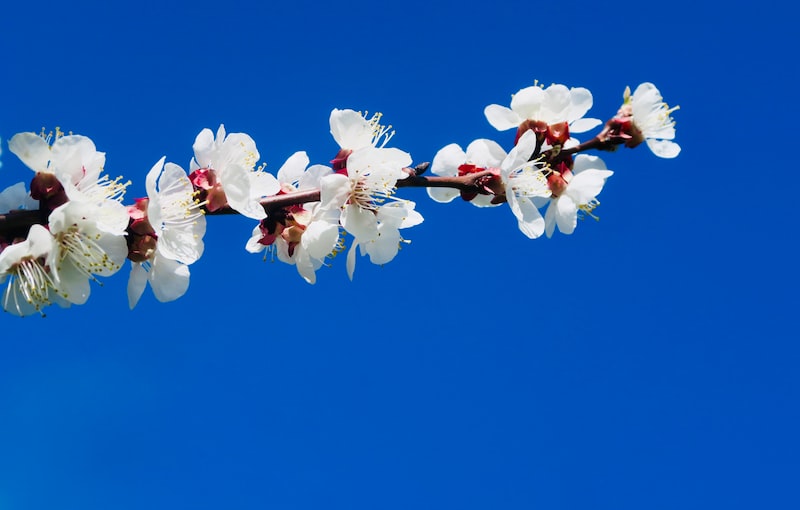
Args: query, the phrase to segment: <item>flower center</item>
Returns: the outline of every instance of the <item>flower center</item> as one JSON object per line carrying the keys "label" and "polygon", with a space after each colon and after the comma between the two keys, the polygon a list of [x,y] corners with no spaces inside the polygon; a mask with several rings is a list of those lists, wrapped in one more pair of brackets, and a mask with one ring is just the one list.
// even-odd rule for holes
{"label": "flower center", "polygon": [[26,257],[17,262],[9,271],[11,280],[3,297],[3,305],[6,310],[15,309],[20,315],[24,315],[22,302],[32,307],[43,316],[42,308],[51,304],[51,291],[57,291],[55,286],[43,259],[35,259],[31,257]]}
{"label": "flower center", "polygon": [[99,233],[92,236],[87,235],[79,230],[77,225],[72,225],[67,230],[56,235],[56,242],[61,248],[59,263],[69,257],[76,268],[86,277],[94,279],[94,273],[113,273],[119,270],[122,266],[112,261],[98,241],[101,237]]}

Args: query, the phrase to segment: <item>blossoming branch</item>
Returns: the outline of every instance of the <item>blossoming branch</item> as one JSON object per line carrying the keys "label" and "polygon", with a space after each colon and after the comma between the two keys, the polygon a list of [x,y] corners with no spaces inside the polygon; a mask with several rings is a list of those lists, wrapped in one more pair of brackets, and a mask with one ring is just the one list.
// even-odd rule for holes
{"label": "blossoming branch", "polygon": [[[205,128],[196,136],[189,172],[161,157],[144,178],[147,196],[123,203],[128,182],[103,175],[105,156],[88,137],[57,131],[53,134],[25,132],[12,136],[7,148],[35,173],[28,190],[22,182],[0,191],[0,284],[5,284],[2,301],[3,310],[18,316],[41,314],[52,304],[67,307],[88,301],[92,281],[115,274],[130,260],[127,292],[130,309],[135,307],[149,284],[157,301],[172,301],[187,293],[191,266],[202,257],[208,215],[239,214],[254,220],[252,235],[243,243],[247,252],[269,254],[294,267],[306,282],[314,284],[317,272],[331,257],[346,250],[346,271],[352,280],[359,254],[375,264],[386,264],[395,258],[408,230],[424,221],[415,202],[399,197],[399,188],[424,187],[432,200],[445,204],[459,197],[477,207],[495,207],[507,203],[522,233],[532,239],[559,232],[572,235],[581,216],[594,217],[604,183],[613,173],[597,155],[582,154],[590,150],[607,151],[646,144],[657,157],[674,158],[680,153],[670,109],[653,83],[643,83],[632,93],[626,88],[621,107],[607,123],[586,116],[594,101],[586,88],[569,88],[561,84],[529,86],[512,95],[510,107],[493,104],[484,109],[487,121],[499,131],[516,129],[515,142],[507,151],[495,141],[478,138],[463,148],[455,142],[440,149],[431,162],[414,165],[410,153],[388,146],[395,132],[382,124],[382,115],[335,109],[330,114],[330,131],[340,148],[328,165],[311,163],[305,151],[295,152],[274,175],[265,172],[254,140],[246,133],[227,133],[222,124],[215,132]],[[583,143],[573,136],[602,126],[598,134]]]}

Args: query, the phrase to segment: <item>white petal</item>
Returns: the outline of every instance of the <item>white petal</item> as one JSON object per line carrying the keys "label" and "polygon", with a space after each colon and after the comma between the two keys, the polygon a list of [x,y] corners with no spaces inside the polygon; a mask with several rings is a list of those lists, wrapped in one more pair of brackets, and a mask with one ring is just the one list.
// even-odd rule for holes
{"label": "white petal", "polygon": [[320,187],[322,178],[332,174],[333,172],[332,168],[322,165],[317,164],[309,167],[303,174],[299,180],[297,187],[298,190],[301,190]]}
{"label": "white petal", "polygon": [[[567,120],[574,124],[578,124],[578,119],[582,119],[592,106],[593,104],[593,98],[591,93],[587,88],[577,87],[569,90],[571,104]],[[598,124],[583,129],[570,127],[570,131],[578,132],[582,132],[592,128]],[[596,119],[584,119],[587,120],[597,120],[597,123],[601,122]]]}
{"label": "white petal", "polygon": [[322,259],[329,255],[335,247],[339,238],[339,232],[338,225],[329,223],[322,221],[314,221],[306,229],[301,238],[301,243],[311,257],[318,259]]}
{"label": "white petal", "polygon": [[495,207],[502,205],[501,203],[492,203],[492,200],[496,197],[493,195],[489,195],[479,194],[468,202],[476,207],[482,208]]}
{"label": "white petal", "polygon": [[306,282],[313,285],[316,281],[315,269],[314,264],[306,250],[302,249],[301,247],[297,247],[295,253],[295,257],[294,257],[298,273],[303,277]]}
{"label": "white petal", "polygon": [[[204,251],[204,243],[202,239],[202,234],[197,234],[190,230],[166,229],[158,239],[157,248],[160,254],[167,258],[178,261],[187,265],[196,262],[202,255]],[[201,217],[196,221],[205,223],[205,217]]]}
{"label": "white petal", "polygon": [[668,140],[661,140],[647,139],[646,142],[648,146],[656,156],[664,158],[674,158],[679,154],[681,149],[678,144]]}
{"label": "white petal", "polygon": [[222,182],[222,186],[229,204],[236,211],[243,215],[253,219],[260,220],[267,216],[262,206],[257,201],[252,199],[250,193],[250,186],[251,182],[249,177],[250,171],[239,165],[229,165],[225,170]]}
{"label": "white petal", "polygon": [[48,172],[48,163],[51,157],[50,145],[41,137],[31,132],[25,132],[14,135],[8,142],[9,150],[13,153],[27,166],[31,169],[37,172]]}
{"label": "white petal", "polygon": [[348,177],[341,174],[332,174],[324,177],[320,180],[320,187],[321,207],[326,208],[338,208],[344,206],[352,190],[350,181]]}
{"label": "white petal", "polygon": [[448,203],[450,202],[460,195],[460,193],[458,190],[451,188],[440,188],[430,187],[426,189],[430,198],[437,202],[442,203]]}
{"label": "white petal", "polygon": [[574,174],[578,174],[586,170],[590,169],[605,170],[607,167],[604,161],[600,157],[586,154],[580,154],[575,157],[572,172]]}
{"label": "white petal", "polygon": [[211,164],[211,157],[215,150],[214,136],[211,130],[205,127],[197,136],[193,145],[195,159],[200,168],[208,168]]}
{"label": "white petal", "polygon": [[531,86],[522,89],[512,96],[511,109],[519,116],[520,120],[517,125],[523,120],[529,119],[534,120],[541,120],[542,103],[546,100],[546,95],[544,90],[537,86]]}
{"label": "white petal", "polygon": [[568,121],[571,107],[571,100],[569,88],[561,84],[554,84],[544,89],[544,99],[542,102],[542,111],[540,117],[528,117],[547,122],[549,124]]}
{"label": "white petal", "polygon": [[346,262],[346,267],[348,276],[351,281],[353,280],[354,273],[356,262],[356,251],[358,243],[354,239],[353,244],[348,252]]}
{"label": "white petal", "polygon": [[581,118],[576,120],[569,125],[569,129],[571,133],[580,133],[588,131],[601,124],[603,122],[599,119],[591,118]]}
{"label": "white petal", "polygon": [[88,299],[91,290],[88,276],[87,276],[75,266],[70,258],[66,258],[62,263],[58,275],[58,287],[62,297],[71,303],[79,305],[84,304]]}
{"label": "white petal", "polygon": [[437,152],[432,161],[430,171],[434,174],[440,176],[456,176],[458,173],[458,167],[467,162],[467,155],[458,144],[453,143],[444,147]]}
{"label": "white petal", "polygon": [[466,150],[467,161],[481,167],[486,168],[493,167],[498,168],[507,155],[505,151],[497,142],[486,139],[477,139],[470,143]]}
{"label": "white petal", "polygon": [[350,204],[344,207],[341,218],[341,223],[343,228],[361,242],[369,241],[377,237],[377,219],[375,215],[372,211],[361,208],[354,204]]}
{"label": "white petal", "polygon": [[521,124],[522,120],[519,115],[510,109],[500,105],[492,104],[485,108],[484,113],[490,125],[499,131],[503,131],[511,129],[515,129]]}
{"label": "white petal", "polygon": [[536,141],[536,137],[534,131],[528,130],[521,136],[516,145],[509,153],[501,164],[501,169],[506,173],[519,167],[527,162],[535,149]]}
{"label": "white petal", "polygon": [[51,152],[51,169],[63,184],[68,183],[76,184],[88,177],[88,181],[96,181],[97,175],[87,175],[87,170],[93,166],[95,171],[99,170],[98,166],[87,164],[94,161],[97,154],[95,145],[89,138],[79,135],[68,135],[60,138],[53,144]]}
{"label": "white petal", "polygon": [[379,228],[379,234],[375,239],[364,244],[365,249],[369,256],[372,263],[379,265],[390,262],[396,255],[399,249],[399,245],[401,238],[398,230],[390,226],[382,225]]}
{"label": "white petal", "polygon": [[548,238],[551,238],[555,228],[556,224],[555,216],[557,207],[556,204],[557,199],[553,199],[549,201],[549,203],[545,215],[545,232]]}
{"label": "white petal", "polygon": [[565,234],[572,234],[577,224],[577,206],[573,200],[568,196],[564,195],[559,198],[554,205],[556,206],[555,217],[556,215],[556,222],[560,231]]}
{"label": "white petal", "polygon": [[283,184],[293,184],[299,181],[310,161],[305,151],[298,151],[288,158],[278,171],[277,176],[278,181]]}
{"label": "white petal", "polygon": [[377,218],[381,223],[394,228],[408,228],[422,223],[424,219],[421,214],[414,210],[416,204],[413,201],[404,200],[386,203],[378,209]]}
{"label": "white petal", "polygon": [[238,165],[251,170],[253,169],[260,156],[253,139],[247,133],[229,133],[225,139],[219,153],[219,158],[223,164],[229,164]]}
{"label": "white petal", "polygon": [[329,121],[331,133],[337,143],[341,148],[355,150],[364,147],[372,145],[373,127],[361,114],[353,110],[348,109],[344,110],[334,109],[331,113]]}
{"label": "white petal", "polygon": [[160,160],[151,167],[146,176],[145,184],[147,196],[151,198],[156,197],[158,190],[157,184],[163,169],[166,156],[163,156]]}
{"label": "white petal", "polygon": [[182,296],[188,290],[190,274],[188,266],[164,257],[156,256],[153,260],[149,277],[152,290],[157,300],[161,302],[165,302],[172,301]]}
{"label": "white petal", "polygon": [[354,171],[360,174],[381,173],[391,176],[395,179],[401,179],[408,176],[402,169],[411,165],[412,161],[410,154],[396,148],[374,148],[370,146],[353,152],[347,159],[348,171]]}
{"label": "white petal", "polygon": [[543,234],[545,227],[545,221],[538,210],[528,197],[516,197],[512,191],[511,193],[507,193],[508,202],[514,215],[518,221],[518,226],[521,232],[531,239],[535,239]]}
{"label": "white petal", "polygon": [[250,237],[247,242],[245,247],[247,252],[254,253],[258,253],[264,250],[266,246],[257,242],[262,238],[262,234],[260,226],[256,225],[253,230]]}
{"label": "white petal", "polygon": [[276,177],[269,173],[262,171],[249,172],[250,186],[250,198],[258,200],[260,198],[272,196],[278,194],[281,188],[281,184]]}
{"label": "white petal", "polygon": [[568,186],[566,192],[577,204],[587,204],[601,192],[607,178],[614,174],[609,170],[601,170],[589,169],[576,174]]}
{"label": "white petal", "polygon": [[141,263],[132,263],[127,288],[127,292],[129,307],[131,310],[135,307],[142,295],[146,285],[147,279],[147,273]]}

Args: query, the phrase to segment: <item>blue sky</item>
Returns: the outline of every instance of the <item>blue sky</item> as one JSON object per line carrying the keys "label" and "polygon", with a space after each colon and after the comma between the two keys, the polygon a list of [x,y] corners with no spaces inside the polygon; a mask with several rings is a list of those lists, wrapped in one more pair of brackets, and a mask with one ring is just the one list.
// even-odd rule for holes
{"label": "blue sky", "polygon": [[583,221],[574,235],[532,241],[521,235],[507,207],[480,210],[462,202],[435,204],[420,190],[401,190],[416,202],[426,222],[404,233],[413,242],[383,268],[361,259],[350,283],[341,258],[319,271],[316,286],[305,284],[293,268],[243,251],[254,222],[240,217],[210,217],[204,257],[193,267],[190,291],[176,303],[157,303],[148,289],[134,312],[126,304],[127,269],[94,288],[87,305],[49,310],[47,319],[0,317],[0,509],[319,508],[602,509],[797,508],[799,398],[795,229],[789,214],[798,175],[772,140],[794,137],[790,122],[797,116],[792,64],[798,37],[776,2],[759,2],[760,9],[720,8],[698,2],[640,5],[423,2],[259,5],[235,0],[221,4],[146,1],[122,6],[100,1],[6,5],[0,18],[2,187],[32,177],[5,145],[16,132],[58,127],[91,137],[107,156],[106,171],[133,180],[127,197],[144,196],[144,175],[161,156],[187,167],[195,135],[205,127],[250,133],[272,172],[294,151],[306,149],[313,163],[326,163],[338,150],[327,129],[332,107],[380,111],[397,132],[391,143],[421,163],[445,145],[487,136],[509,148],[514,134],[495,132],[482,110],[537,80],[589,88],[595,97],[591,117],[613,116],[625,87],[651,80],[673,106],[682,153],[675,161],[656,158],[644,147],[602,155],[613,175],[600,196],[599,222]]}

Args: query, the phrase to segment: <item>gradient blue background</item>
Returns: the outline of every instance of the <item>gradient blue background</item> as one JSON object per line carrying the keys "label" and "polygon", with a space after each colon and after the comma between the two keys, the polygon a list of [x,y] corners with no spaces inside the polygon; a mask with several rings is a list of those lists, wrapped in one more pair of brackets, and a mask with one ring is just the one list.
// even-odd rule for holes
{"label": "gradient blue background", "polygon": [[326,163],[338,150],[327,130],[332,107],[381,111],[398,132],[392,144],[410,152],[416,162],[429,161],[443,145],[490,137],[509,147],[514,134],[494,132],[481,113],[487,103],[507,104],[512,93],[536,80],[590,88],[596,100],[590,116],[606,119],[617,111],[624,86],[652,80],[676,111],[679,158],[661,161],[644,147],[603,156],[614,174],[601,195],[600,222],[584,221],[573,235],[530,241],[519,232],[508,207],[482,211],[460,202],[436,204],[421,190],[402,190],[402,196],[416,200],[426,222],[404,233],[412,242],[385,268],[359,258],[355,281],[348,282],[342,257],[318,272],[318,285],[308,286],[291,267],[243,251],[253,222],[239,217],[210,218],[205,256],[193,266],[190,292],[176,303],[158,304],[148,290],[134,312],[126,308],[127,269],[94,288],[88,304],[67,310],[51,308],[47,318],[0,316],[0,509],[601,509],[798,508],[800,356],[797,340],[796,167],[792,153],[798,116],[795,68],[798,33],[782,2],[728,5],[679,1],[638,5],[612,2],[364,2],[260,4],[235,0],[217,3],[7,2],[0,13],[0,135],[3,145],[0,186],[32,178],[5,145],[15,132],[57,127],[90,136],[107,156],[106,172],[134,180],[127,197],[143,196],[145,172],[162,156],[187,167],[195,135],[206,126],[250,133],[273,173],[293,151],[307,150],[314,163]]}

